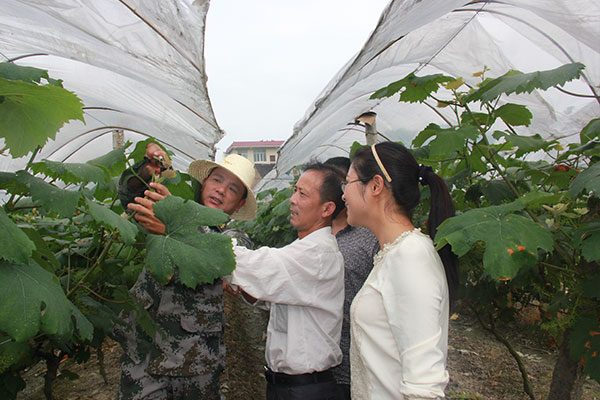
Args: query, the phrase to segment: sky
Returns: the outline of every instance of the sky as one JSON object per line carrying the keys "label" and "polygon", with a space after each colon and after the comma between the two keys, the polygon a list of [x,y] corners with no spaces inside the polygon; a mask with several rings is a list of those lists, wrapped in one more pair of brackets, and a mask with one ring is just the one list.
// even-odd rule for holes
{"label": "sky", "polygon": [[262,0],[256,1],[212,0],[206,21],[205,44],[205,63],[208,80],[209,95],[217,121],[225,136],[217,145],[216,161],[221,160],[224,151],[235,141],[258,140],[286,140],[292,133],[294,124],[302,118],[305,112],[331,79],[362,47],[376,26],[380,16],[389,0],[306,0],[300,1]]}

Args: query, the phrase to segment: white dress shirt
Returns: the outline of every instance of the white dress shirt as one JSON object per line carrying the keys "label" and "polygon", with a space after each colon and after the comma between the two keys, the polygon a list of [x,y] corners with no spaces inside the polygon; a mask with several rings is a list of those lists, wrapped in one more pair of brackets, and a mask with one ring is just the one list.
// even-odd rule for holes
{"label": "white dress shirt", "polygon": [[341,363],[342,355],[339,345],[341,332],[344,290],[344,260],[329,226],[313,232],[305,237],[279,249],[266,247],[252,250],[237,246],[233,248],[236,258],[236,268],[231,275],[231,283],[239,286],[250,295],[266,302],[270,309],[265,356],[267,365],[272,371],[290,374],[300,374],[326,370]]}
{"label": "white dress shirt", "polygon": [[373,399],[435,399],[444,397],[444,390],[449,378],[446,368],[449,309],[449,298],[444,268],[430,238],[416,229],[403,234],[377,254],[372,271],[351,305],[351,384],[352,398],[364,400]]}

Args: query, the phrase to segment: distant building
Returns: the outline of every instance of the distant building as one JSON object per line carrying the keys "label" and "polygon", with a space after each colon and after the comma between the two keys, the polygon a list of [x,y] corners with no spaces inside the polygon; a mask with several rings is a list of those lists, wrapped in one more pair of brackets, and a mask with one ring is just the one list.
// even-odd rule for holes
{"label": "distant building", "polygon": [[238,154],[247,158],[255,164],[273,164],[277,162],[277,152],[279,148],[285,141],[276,141],[255,141],[233,142],[225,152],[225,155],[234,154]]}
{"label": "distant building", "polygon": [[248,159],[253,162],[256,169],[261,178],[263,177],[273,168],[277,161],[279,147],[285,142],[283,141],[270,140],[272,141],[246,141],[234,142],[229,146],[225,152],[225,156],[231,154],[238,154]]}

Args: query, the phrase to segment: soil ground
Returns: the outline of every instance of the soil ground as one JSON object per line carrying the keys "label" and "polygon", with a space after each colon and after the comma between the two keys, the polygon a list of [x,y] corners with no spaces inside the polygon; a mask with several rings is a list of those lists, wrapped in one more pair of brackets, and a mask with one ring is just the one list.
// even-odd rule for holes
{"label": "soil ground", "polygon": [[[528,400],[516,362],[503,346],[489,333],[482,328],[474,317],[458,307],[458,318],[450,322],[448,363],[450,376],[450,382],[446,390],[447,398],[453,400]],[[227,365],[222,384],[223,392],[229,400],[264,399],[265,384],[262,371],[267,313],[247,305],[240,299],[226,295],[227,323],[226,327]],[[85,364],[79,365],[69,360],[61,365],[61,371],[66,369],[80,376],[75,380],[59,379],[54,386],[54,398],[58,400],[114,400],[117,394],[120,371],[119,361],[120,349],[116,343],[108,340],[103,347],[106,382],[98,369],[98,360],[95,355]],[[500,329],[522,356],[527,369],[536,399],[545,399],[548,394],[552,371],[556,358],[556,352],[543,347],[528,337],[524,326],[511,326]],[[42,388],[45,365],[41,362],[25,372],[24,377],[28,387],[18,396],[18,400],[43,400]],[[582,400],[600,400],[600,385],[594,381],[586,380]]]}

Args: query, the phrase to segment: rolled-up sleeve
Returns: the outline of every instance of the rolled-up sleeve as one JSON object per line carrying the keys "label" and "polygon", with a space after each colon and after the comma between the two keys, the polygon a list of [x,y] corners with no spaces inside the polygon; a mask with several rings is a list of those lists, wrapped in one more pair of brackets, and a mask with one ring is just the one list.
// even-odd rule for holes
{"label": "rolled-up sleeve", "polygon": [[[320,266],[335,263],[339,253],[336,248],[329,252],[316,249],[313,241],[297,240],[291,244],[280,249],[265,247],[255,250],[250,250],[237,246],[234,249],[236,260],[236,269],[232,272],[231,282],[239,286],[250,295],[261,300],[276,303],[305,306],[319,306],[314,301],[320,297],[314,295],[314,289],[324,285],[329,280],[334,284],[339,278],[339,271],[334,269],[315,271]],[[325,258],[331,257],[330,263]]]}

